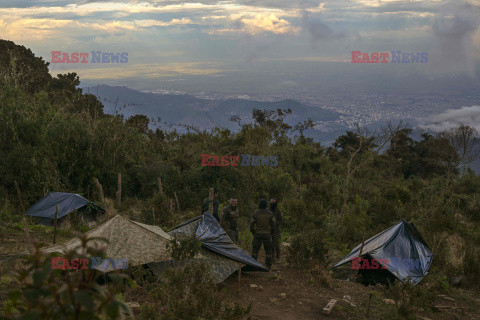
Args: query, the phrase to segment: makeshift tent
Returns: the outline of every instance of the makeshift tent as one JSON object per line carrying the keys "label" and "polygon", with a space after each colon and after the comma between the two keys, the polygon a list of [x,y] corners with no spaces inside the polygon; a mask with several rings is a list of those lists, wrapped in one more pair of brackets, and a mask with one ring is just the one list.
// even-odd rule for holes
{"label": "makeshift tent", "polygon": [[[153,272],[158,275],[171,266],[172,260],[166,249],[166,244],[172,239],[171,235],[163,231],[160,227],[144,224],[127,219],[118,215],[96,228],[91,230],[85,234],[89,237],[100,237],[108,240],[108,245],[103,240],[94,240],[89,244],[95,247],[106,247],[105,253],[105,257],[109,259],[127,259],[129,267],[141,265],[145,265]],[[214,279],[216,283],[222,282],[229,276],[244,265],[242,261],[234,260],[222,255],[204,248],[201,248],[199,253],[193,259],[207,263],[210,267]],[[42,252],[46,254],[56,252],[63,254],[70,250],[75,250],[80,248],[80,240],[76,238],[62,243],[42,248]],[[97,265],[95,268],[104,272],[115,270],[119,266],[105,263]],[[249,263],[257,264],[260,269],[264,267],[253,259]]]}
{"label": "makeshift tent", "polygon": [[[166,251],[166,244],[171,237],[157,226],[146,225],[138,222],[133,221],[118,215],[85,234],[90,238],[95,237],[100,237],[107,240],[108,244],[102,240],[92,240],[89,245],[100,248],[105,246],[105,257],[109,259],[127,259],[129,267],[141,265],[156,261],[162,261],[169,260],[170,256]],[[42,248],[42,252],[46,254],[56,252],[63,254],[71,250],[79,250],[81,245],[80,239],[75,238],[65,242]],[[99,265],[95,268],[104,272],[115,270],[117,266],[106,263]]]}
{"label": "makeshift tent", "polygon": [[358,259],[361,251],[361,258],[370,260],[375,259],[379,262],[379,267],[374,269],[360,269],[360,272],[366,274],[374,279],[382,276],[382,272],[392,275],[403,282],[410,281],[415,285],[422,280],[427,273],[433,258],[433,254],[413,223],[409,223],[403,219],[399,223],[389,228],[369,239],[364,242],[362,249],[362,243],[356,247],[342,260],[332,267],[332,269],[350,263],[355,259]]}
{"label": "makeshift tent", "polygon": [[32,206],[25,214],[29,216],[33,216],[42,218],[40,222],[41,224],[50,225],[54,222],[57,204],[59,208],[57,215],[57,219],[61,219],[76,209],[81,212],[81,219],[85,222],[93,221],[100,215],[104,213],[103,209],[95,205],[90,201],[80,195],[71,193],[53,192],[46,195],[46,196]]}
{"label": "makeshift tent", "polygon": [[218,267],[219,272],[227,276],[237,270],[240,263],[243,270],[247,270],[268,271],[264,266],[238,247],[228,236],[214,217],[207,212],[201,216],[197,217],[178,226],[168,233],[172,235],[196,235],[202,243],[202,248],[206,249],[203,254],[211,253],[210,256],[219,256],[229,259],[223,265]]}

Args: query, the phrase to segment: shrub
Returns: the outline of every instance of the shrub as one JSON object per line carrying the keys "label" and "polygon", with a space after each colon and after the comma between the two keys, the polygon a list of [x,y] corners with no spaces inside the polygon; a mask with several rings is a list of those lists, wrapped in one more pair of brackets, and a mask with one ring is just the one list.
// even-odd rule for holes
{"label": "shrub", "polygon": [[313,263],[325,266],[329,264],[329,261],[327,257],[328,253],[328,248],[323,238],[323,236],[320,230],[314,230],[309,232],[299,234],[293,237],[289,249],[289,254],[287,258],[288,263],[298,266],[311,264]]}
{"label": "shrub", "polygon": [[137,270],[132,274],[141,287],[132,287],[128,289],[126,294],[130,297],[134,296],[141,297],[144,303],[137,318],[144,319],[159,319],[163,320],[184,319],[214,319],[237,320],[245,319],[250,312],[251,306],[244,306],[240,304],[228,302],[227,298],[216,286],[210,271],[210,267],[204,262],[197,261],[193,259],[199,251],[201,242],[194,236],[176,236],[168,243],[167,250],[175,261],[158,280],[153,280],[150,273],[143,269]]}
{"label": "shrub", "polygon": [[480,262],[478,258],[480,254],[480,250],[474,246],[471,245],[466,248],[466,253],[463,260],[463,269],[467,282],[471,287],[476,289],[476,290],[480,291]]}
{"label": "shrub", "polygon": [[417,319],[415,315],[416,309],[420,308],[433,310],[435,301],[437,296],[437,292],[421,285],[414,286],[411,282],[402,283],[401,281],[395,281],[395,283],[385,288],[385,295],[394,300],[398,316],[402,319]]}
{"label": "shrub", "polygon": [[[5,319],[119,319],[124,317],[124,313],[131,314],[130,309],[116,297],[123,285],[124,275],[116,272],[110,274],[111,283],[104,285],[100,285],[95,282],[98,271],[94,269],[79,269],[66,271],[58,269],[52,269],[51,257],[43,255],[37,243],[34,254],[25,256],[20,268],[16,273],[17,280],[22,287],[9,293],[9,298],[4,304]],[[68,252],[64,258],[70,261],[74,258],[82,259],[91,256],[102,256],[103,252],[88,246],[89,239],[85,236],[81,236],[81,252],[87,253],[80,255],[73,251]]]}

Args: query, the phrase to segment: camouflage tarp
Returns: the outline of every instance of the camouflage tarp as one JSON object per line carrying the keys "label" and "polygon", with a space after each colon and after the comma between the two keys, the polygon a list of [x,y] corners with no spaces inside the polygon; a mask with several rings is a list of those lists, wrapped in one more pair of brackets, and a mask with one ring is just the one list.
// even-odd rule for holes
{"label": "camouflage tarp", "polygon": [[[171,265],[172,261],[170,256],[166,251],[166,245],[172,236],[164,231],[160,227],[145,224],[130,220],[118,215],[94,229],[85,233],[90,237],[98,237],[105,238],[108,242],[108,246],[105,241],[95,240],[89,243],[96,247],[105,247],[105,257],[109,259],[128,259],[128,266],[147,265],[154,273],[158,275]],[[209,265],[214,279],[216,283],[221,283],[229,276],[244,265],[239,262],[202,247],[193,260],[202,261]],[[46,254],[56,252],[63,254],[71,250],[78,250],[81,244],[79,238],[75,238],[65,242],[42,248],[42,252]],[[183,234],[190,235],[194,234],[199,222],[195,222],[191,224],[185,225]],[[95,268],[105,272],[114,271],[116,266],[108,264],[100,264]],[[177,228],[175,233],[179,233]]]}
{"label": "camouflage tarp", "polygon": [[[134,266],[146,264],[151,262],[165,261],[171,259],[166,250],[166,244],[171,237],[159,227],[146,225],[132,221],[118,215],[92,230],[85,233],[90,237],[100,237],[105,238],[108,242],[108,246],[104,241],[96,240],[89,242],[95,247],[105,247],[105,257],[111,259],[128,259],[128,266]],[[63,254],[71,250],[78,250],[81,244],[80,239],[76,238],[65,242],[42,248],[42,252],[47,253],[57,252]],[[113,266],[105,265],[102,271],[106,272],[114,270]]]}

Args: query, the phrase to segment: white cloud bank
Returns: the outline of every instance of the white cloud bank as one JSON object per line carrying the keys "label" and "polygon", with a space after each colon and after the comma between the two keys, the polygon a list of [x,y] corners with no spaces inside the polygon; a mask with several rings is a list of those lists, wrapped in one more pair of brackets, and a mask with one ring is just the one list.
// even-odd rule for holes
{"label": "white cloud bank", "polygon": [[460,109],[452,110],[448,110],[441,114],[432,117],[432,123],[425,125],[421,126],[423,129],[430,130],[437,132],[446,131],[457,128],[461,125],[466,125],[474,128],[480,133],[480,106],[471,106],[469,107],[463,107]]}

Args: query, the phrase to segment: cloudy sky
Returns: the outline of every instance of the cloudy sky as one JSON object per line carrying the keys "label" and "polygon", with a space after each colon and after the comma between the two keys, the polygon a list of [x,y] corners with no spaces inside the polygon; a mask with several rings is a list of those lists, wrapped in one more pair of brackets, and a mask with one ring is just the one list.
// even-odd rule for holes
{"label": "cloudy sky", "polygon": [[[233,0],[227,1],[201,0],[128,1],[0,0],[0,37],[27,46],[47,61],[52,61],[51,51],[74,52],[128,52],[128,64],[51,64],[52,73],[76,71],[82,79],[106,83],[125,84],[137,89],[152,89],[163,86],[188,90],[221,90],[240,93],[261,90],[274,92],[306,86],[312,82],[325,83],[334,75],[340,78],[339,83],[349,78],[349,73],[358,73],[376,76],[387,73],[402,74],[421,74],[429,78],[462,77],[477,79],[480,59],[480,0],[456,1],[427,0],[423,1],[365,0]],[[350,63],[352,49],[367,52],[400,50],[404,52],[429,52],[429,62],[423,65],[403,66],[358,65]]]}

